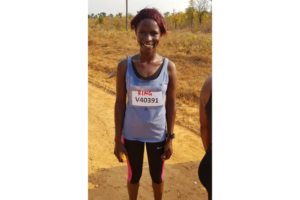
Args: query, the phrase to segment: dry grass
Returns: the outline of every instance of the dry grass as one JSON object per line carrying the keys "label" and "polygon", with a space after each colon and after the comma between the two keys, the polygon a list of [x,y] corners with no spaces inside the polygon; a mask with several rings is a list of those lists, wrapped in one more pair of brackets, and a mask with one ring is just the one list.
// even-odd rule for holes
{"label": "dry grass", "polygon": [[[163,56],[168,58],[175,63],[177,70],[177,75],[178,79],[177,86],[177,112],[176,123],[185,127],[198,134],[200,130],[198,108],[199,110],[199,94],[204,81],[212,72],[212,35],[199,32],[192,33],[188,30],[179,30],[177,31],[169,31],[167,36],[162,38],[158,48],[158,53]],[[119,60],[126,58],[128,56],[138,53],[139,49],[137,44],[135,35],[133,31],[110,30],[105,26],[96,23],[89,19],[88,36],[88,66],[89,82],[94,84],[109,91],[115,92],[115,78],[108,78],[109,74],[115,71]]]}

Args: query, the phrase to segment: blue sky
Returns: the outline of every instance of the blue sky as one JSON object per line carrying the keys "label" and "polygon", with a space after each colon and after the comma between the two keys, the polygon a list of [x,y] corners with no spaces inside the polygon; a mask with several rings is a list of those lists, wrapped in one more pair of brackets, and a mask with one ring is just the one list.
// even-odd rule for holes
{"label": "blue sky", "polygon": [[[158,9],[161,13],[169,12],[172,13],[174,8],[177,12],[179,11],[184,12],[186,8],[187,8],[189,4],[189,0],[128,0],[128,12],[134,15],[138,12],[137,11],[142,9],[146,7],[154,7]],[[126,13],[126,0],[88,0],[88,12],[89,14],[93,13],[96,14],[101,12],[105,12],[107,15],[111,14],[115,15],[119,12],[122,12],[124,16]]]}

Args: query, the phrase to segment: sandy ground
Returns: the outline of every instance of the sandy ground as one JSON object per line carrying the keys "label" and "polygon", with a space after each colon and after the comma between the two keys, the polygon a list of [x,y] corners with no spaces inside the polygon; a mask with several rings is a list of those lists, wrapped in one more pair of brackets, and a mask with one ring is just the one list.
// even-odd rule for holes
{"label": "sandy ground", "polygon": [[[89,83],[88,96],[89,105],[88,114],[89,131],[88,140],[88,188],[89,200],[129,200],[126,186],[127,176],[127,167],[125,163],[119,163],[113,154],[114,146],[114,109],[115,95],[106,92],[102,89],[90,84]],[[173,154],[170,160],[166,161],[165,168],[165,185],[163,199],[174,200],[178,199],[189,200],[207,200],[207,193],[198,178],[198,167],[201,160],[204,155],[204,149],[200,137],[181,126],[175,125],[176,138],[173,142]],[[140,181],[140,185],[138,197],[139,200],[150,200],[154,199],[146,152],[145,152],[142,177]]]}

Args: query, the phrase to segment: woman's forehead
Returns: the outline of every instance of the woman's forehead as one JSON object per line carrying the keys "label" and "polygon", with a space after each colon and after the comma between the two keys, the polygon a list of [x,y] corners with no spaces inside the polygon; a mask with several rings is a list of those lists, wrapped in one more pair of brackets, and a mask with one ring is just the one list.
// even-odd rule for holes
{"label": "woman's forehead", "polygon": [[143,28],[151,26],[149,27],[155,27],[155,28],[159,27],[156,21],[155,20],[146,18],[146,19],[141,20],[139,24],[138,23],[138,28],[144,27]]}

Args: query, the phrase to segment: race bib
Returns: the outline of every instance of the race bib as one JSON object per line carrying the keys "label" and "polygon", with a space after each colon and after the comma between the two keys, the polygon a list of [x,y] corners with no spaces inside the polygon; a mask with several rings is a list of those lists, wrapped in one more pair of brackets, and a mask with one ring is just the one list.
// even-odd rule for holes
{"label": "race bib", "polygon": [[132,106],[149,107],[163,106],[163,104],[162,91],[142,91],[138,90],[140,91],[132,91]]}

